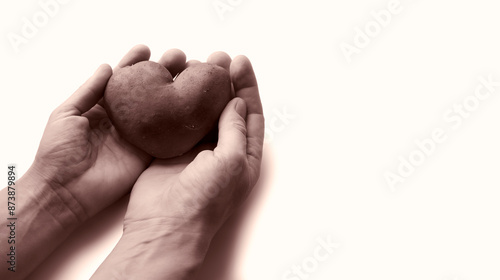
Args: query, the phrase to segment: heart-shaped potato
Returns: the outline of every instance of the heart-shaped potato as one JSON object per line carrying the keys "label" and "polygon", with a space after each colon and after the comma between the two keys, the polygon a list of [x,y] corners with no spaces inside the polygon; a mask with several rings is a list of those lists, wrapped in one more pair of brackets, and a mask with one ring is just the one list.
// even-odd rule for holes
{"label": "heart-shaped potato", "polygon": [[109,80],[104,93],[104,106],[113,124],[120,135],[126,140],[154,157],[161,158],[169,158],[178,156],[190,150],[206,135],[214,128],[225,106],[231,100],[231,82],[228,71],[219,66],[205,63],[196,64],[185,69],[173,80],[172,75],[165,67],[157,63],[149,61],[145,61],[116,70]]}

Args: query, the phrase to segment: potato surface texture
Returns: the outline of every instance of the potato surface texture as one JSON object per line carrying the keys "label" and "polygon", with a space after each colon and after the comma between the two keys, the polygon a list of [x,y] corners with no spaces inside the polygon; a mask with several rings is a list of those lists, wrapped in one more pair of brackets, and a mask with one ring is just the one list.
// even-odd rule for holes
{"label": "potato surface texture", "polygon": [[181,155],[193,148],[217,123],[221,113],[231,98],[231,82],[228,71],[219,66],[205,63],[196,64],[187,68],[179,74],[174,81],[169,71],[163,66],[157,63],[149,61],[145,61],[119,69],[114,72],[107,84],[104,95],[104,106],[113,124],[120,135],[127,141],[156,158],[169,158]]}

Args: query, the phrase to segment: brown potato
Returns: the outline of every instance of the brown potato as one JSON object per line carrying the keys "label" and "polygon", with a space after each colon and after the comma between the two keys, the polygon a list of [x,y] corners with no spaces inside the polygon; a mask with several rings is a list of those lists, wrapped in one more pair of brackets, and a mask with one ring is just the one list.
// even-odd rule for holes
{"label": "brown potato", "polygon": [[115,71],[108,82],[104,95],[104,106],[112,122],[121,136],[128,141],[154,157],[161,158],[169,158],[181,155],[192,148],[215,127],[222,111],[231,98],[231,82],[228,71],[219,66],[205,63],[196,64],[187,68],[179,74],[174,81],[169,71],[160,64],[149,61],[144,61]]}

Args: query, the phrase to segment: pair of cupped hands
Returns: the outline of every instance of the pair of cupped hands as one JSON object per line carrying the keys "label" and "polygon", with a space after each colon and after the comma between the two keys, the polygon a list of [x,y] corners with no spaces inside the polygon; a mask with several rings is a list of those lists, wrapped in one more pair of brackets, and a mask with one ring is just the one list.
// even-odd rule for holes
{"label": "pair of cupped hands", "polygon": [[[30,172],[51,187],[49,191],[57,193],[61,201],[61,209],[53,211],[70,212],[61,217],[61,225],[72,220],[85,221],[130,192],[130,198],[124,221],[124,235],[144,234],[138,242],[147,242],[147,235],[153,233],[159,236],[179,232],[205,235],[211,238],[230,215],[245,199],[259,178],[264,134],[264,118],[256,78],[249,60],[244,56],[238,56],[232,59],[224,52],[216,52],[208,57],[207,62],[218,65],[229,71],[235,96],[227,105],[219,118],[217,143],[206,143],[179,157],[168,159],[155,159],[121,138],[109,120],[101,101],[106,85],[113,71],[108,65],[101,65],[93,75],[72,95],[51,114]],[[197,61],[186,61],[186,55],[177,48],[164,53],[158,63],[167,68],[174,76]],[[122,68],[150,58],[150,50],[145,45],[138,45],[131,49],[115,67]]]}

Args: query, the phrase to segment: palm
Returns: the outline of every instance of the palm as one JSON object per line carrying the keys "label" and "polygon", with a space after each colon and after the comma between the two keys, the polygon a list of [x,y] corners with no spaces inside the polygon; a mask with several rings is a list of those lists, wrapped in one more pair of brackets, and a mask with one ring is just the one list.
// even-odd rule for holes
{"label": "palm", "polygon": [[[198,148],[187,154],[178,158],[162,160],[156,158],[149,167],[141,175],[134,186],[125,219],[125,226],[134,223],[144,221],[157,220],[162,223],[168,224],[174,221],[187,221],[191,220],[200,213],[205,213],[208,217],[213,216],[227,218],[232,210],[244,199],[249,190],[243,186],[249,186],[248,169],[245,163],[235,168],[227,163],[220,164],[223,160],[219,159],[216,151],[207,150],[197,153],[202,149]],[[226,187],[229,184],[242,187],[240,188]]]}
{"label": "palm", "polygon": [[178,158],[168,160],[155,159],[151,164],[141,175],[134,186],[130,199],[127,212],[125,219],[125,224],[145,220],[167,218],[175,213],[165,210],[170,206],[169,199],[175,203],[176,199],[171,196],[171,193],[182,194],[175,190],[178,186],[179,177],[189,164],[189,159],[186,155]]}
{"label": "palm", "polygon": [[[126,141],[120,137],[116,130],[111,124],[104,109],[99,105],[97,105],[85,115],[89,120],[89,129],[90,137],[89,146],[96,155],[95,157],[90,159],[92,166],[81,176],[82,180],[88,182],[88,186],[94,186],[92,191],[96,197],[106,201],[97,202],[103,204],[108,204],[127,193],[139,175],[147,166],[151,162],[151,157]],[[88,202],[92,203],[93,199]]]}
{"label": "palm", "polygon": [[[95,105],[92,109],[81,116],[72,116],[57,118],[49,123],[47,131],[42,140],[37,157],[43,162],[50,162],[49,166],[43,168],[49,168],[55,172],[56,183],[64,185],[72,195],[84,208],[86,212],[91,215],[108,205],[128,192],[139,174],[145,169],[152,158],[122,139],[111,124],[104,109],[99,105]],[[83,184],[86,189],[80,189]]]}

